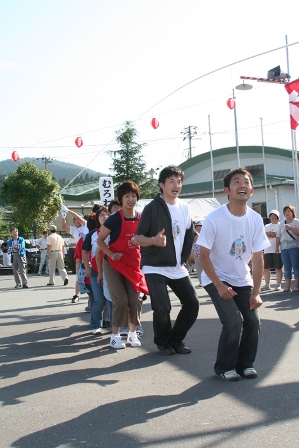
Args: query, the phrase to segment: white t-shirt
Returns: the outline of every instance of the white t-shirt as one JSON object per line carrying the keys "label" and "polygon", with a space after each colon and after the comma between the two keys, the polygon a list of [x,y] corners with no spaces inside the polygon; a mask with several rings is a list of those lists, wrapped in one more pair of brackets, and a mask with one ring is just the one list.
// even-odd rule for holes
{"label": "white t-shirt", "polygon": [[[276,253],[276,237],[272,238],[268,238],[268,239],[270,243],[272,245],[264,249],[264,252],[265,254],[270,253]],[[264,226],[266,234],[268,232],[276,232],[276,235],[280,226],[280,222],[279,222],[275,224],[269,223]]]}
{"label": "white t-shirt", "polygon": [[188,205],[186,204],[177,197],[176,203],[172,205],[166,203],[169,210],[171,216],[172,226],[172,232],[174,241],[176,256],[177,264],[175,267],[167,266],[163,267],[147,266],[143,266],[142,271],[144,274],[148,274],[153,273],[163,275],[171,279],[182,278],[187,276],[188,272],[186,268],[180,264],[181,262],[181,254],[183,246],[186,230],[190,228],[191,224],[191,213]]}
{"label": "white t-shirt", "polygon": [[[299,236],[295,234],[291,231],[287,232],[285,228],[285,223],[281,222],[276,236],[280,238],[280,249],[283,250],[287,249],[296,248],[298,247],[299,240]],[[294,218],[292,222],[289,223],[290,226],[299,229],[299,220],[295,218]],[[289,235],[293,235],[293,238]]]}
{"label": "white t-shirt", "polygon": [[[258,252],[264,249],[270,245],[268,238],[266,236],[262,219],[260,215],[248,207],[244,216],[238,217],[231,214],[228,209],[227,205],[223,205],[208,215],[205,220],[200,234],[196,243],[210,250],[210,259],[217,275],[221,281],[225,281],[233,286],[247,286],[253,284],[248,264],[252,253]],[[201,277],[203,287],[212,282],[203,270]]]}
{"label": "white t-shirt", "polygon": [[74,226],[70,226],[70,232],[69,232],[73,237],[75,240],[76,244],[77,244],[80,238],[83,237],[89,233],[89,230],[86,224],[86,220],[85,222],[85,225],[83,225],[78,228]]}

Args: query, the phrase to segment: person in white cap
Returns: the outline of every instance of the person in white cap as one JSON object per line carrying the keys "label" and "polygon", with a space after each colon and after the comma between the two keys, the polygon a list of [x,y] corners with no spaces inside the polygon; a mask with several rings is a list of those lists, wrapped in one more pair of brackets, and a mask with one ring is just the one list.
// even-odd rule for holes
{"label": "person in white cap", "polygon": [[278,210],[271,210],[268,216],[271,222],[265,225],[265,231],[271,245],[271,246],[264,249],[264,275],[265,285],[260,289],[263,291],[271,290],[270,281],[270,269],[276,269],[276,280],[275,291],[281,291],[282,274],[283,276],[282,269],[283,264],[282,262],[280,250],[276,253],[276,240],[277,232],[279,228],[280,224],[279,219],[280,215]]}

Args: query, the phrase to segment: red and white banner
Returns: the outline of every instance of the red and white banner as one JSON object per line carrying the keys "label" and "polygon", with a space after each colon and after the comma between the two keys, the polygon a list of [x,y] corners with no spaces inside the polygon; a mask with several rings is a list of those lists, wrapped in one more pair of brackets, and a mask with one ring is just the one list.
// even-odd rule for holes
{"label": "red and white banner", "polygon": [[299,124],[299,79],[297,79],[285,85],[285,89],[286,89],[289,95],[290,113],[290,117],[291,129],[295,131]]}

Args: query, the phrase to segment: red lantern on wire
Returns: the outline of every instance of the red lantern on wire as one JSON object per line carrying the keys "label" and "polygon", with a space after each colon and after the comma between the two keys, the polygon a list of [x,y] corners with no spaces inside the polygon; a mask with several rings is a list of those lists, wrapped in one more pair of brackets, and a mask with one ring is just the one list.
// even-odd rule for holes
{"label": "red lantern on wire", "polygon": [[151,122],[151,126],[155,129],[157,129],[159,126],[159,122],[156,118],[152,118]]}
{"label": "red lantern on wire", "polygon": [[227,105],[230,109],[234,109],[236,105],[236,103],[234,99],[230,98],[227,100]]}
{"label": "red lantern on wire", "polygon": [[81,137],[77,137],[75,141],[76,146],[80,148],[83,144],[83,141]]}
{"label": "red lantern on wire", "polygon": [[17,151],[13,151],[11,155],[11,157],[14,162],[18,161],[20,157]]}

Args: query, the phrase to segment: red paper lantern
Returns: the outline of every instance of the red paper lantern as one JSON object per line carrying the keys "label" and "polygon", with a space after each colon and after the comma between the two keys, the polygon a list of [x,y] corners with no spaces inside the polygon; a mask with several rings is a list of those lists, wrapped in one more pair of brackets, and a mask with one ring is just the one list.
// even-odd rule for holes
{"label": "red paper lantern", "polygon": [[81,137],[77,137],[75,141],[76,146],[80,148],[83,144],[83,141]]}
{"label": "red paper lantern", "polygon": [[17,151],[13,151],[11,157],[14,162],[18,161],[20,157]]}
{"label": "red paper lantern", "polygon": [[154,117],[151,121],[151,126],[155,129],[157,129],[159,126],[159,121],[155,118]]}
{"label": "red paper lantern", "polygon": [[227,105],[230,109],[234,109],[234,108],[236,105],[235,100],[231,98],[230,97],[227,101]]}

